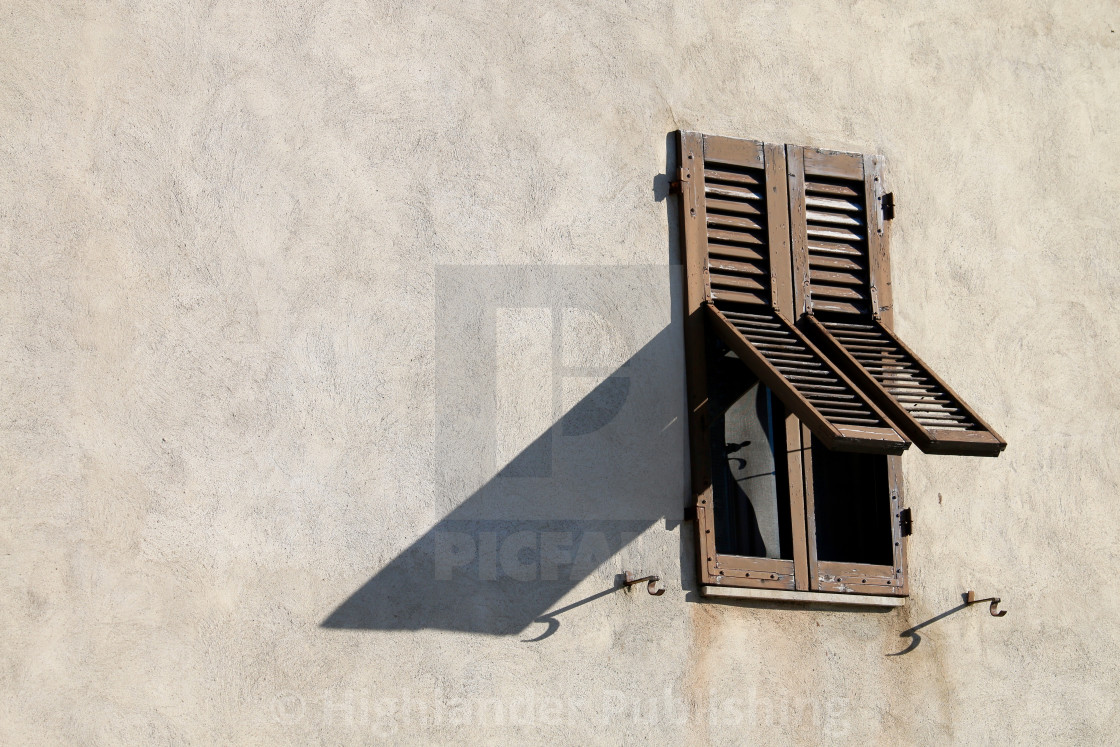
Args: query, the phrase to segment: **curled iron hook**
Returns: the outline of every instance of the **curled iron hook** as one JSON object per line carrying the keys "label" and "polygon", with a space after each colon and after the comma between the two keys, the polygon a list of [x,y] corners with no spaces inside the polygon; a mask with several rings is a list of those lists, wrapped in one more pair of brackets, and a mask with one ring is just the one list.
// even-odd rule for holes
{"label": "curled iron hook", "polygon": [[663,595],[666,590],[663,585],[658,589],[654,590],[662,578],[658,575],[649,575],[641,577],[634,576],[631,572],[627,571],[624,575],[624,585],[628,587],[635,585],[644,581],[647,582],[647,591],[650,595],[657,596]]}
{"label": "curled iron hook", "polygon": [[990,597],[980,599],[976,598],[975,592],[971,590],[967,592],[965,604],[970,605],[986,601],[990,601],[989,611],[992,616],[997,617],[1001,617],[1007,614],[1006,610],[997,611],[997,608],[1001,601],[999,597]]}

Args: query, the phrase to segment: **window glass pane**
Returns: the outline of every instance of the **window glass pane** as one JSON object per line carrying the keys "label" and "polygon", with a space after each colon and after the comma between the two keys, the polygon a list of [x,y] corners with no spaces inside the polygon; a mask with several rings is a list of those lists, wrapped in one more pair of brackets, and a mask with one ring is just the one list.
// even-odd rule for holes
{"label": "window glass pane", "polygon": [[887,457],[882,455],[858,454],[830,451],[814,437],[811,451],[815,510],[817,554],[818,560],[883,565],[893,565],[892,521],[887,470]]}
{"label": "window glass pane", "polygon": [[[792,550],[784,426],[784,410],[766,387],[756,382],[740,394],[728,390],[739,382],[752,382],[748,375],[717,377],[711,402],[714,408],[711,435],[713,470],[713,494],[717,552],[732,555],[792,559]],[[730,403],[724,411],[718,403]]]}

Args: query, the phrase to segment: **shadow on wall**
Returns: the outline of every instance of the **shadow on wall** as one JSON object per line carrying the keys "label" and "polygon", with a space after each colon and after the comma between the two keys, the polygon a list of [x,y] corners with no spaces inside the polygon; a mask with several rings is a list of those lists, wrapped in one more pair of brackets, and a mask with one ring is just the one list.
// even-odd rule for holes
{"label": "shadow on wall", "polygon": [[[435,484],[437,500],[469,495],[454,510],[377,573],[321,623],[326,628],[396,630],[429,628],[501,635],[521,634],[535,621],[548,626],[537,639],[553,634],[559,625],[556,615],[619,589],[619,579],[592,596],[547,614],[567,593],[665,517],[679,521],[686,494],[683,368],[678,272],[668,267],[486,267],[438,267],[437,347]],[[637,561],[677,566],[680,548],[675,536],[672,543],[657,543],[656,557]],[[636,567],[628,570],[655,572],[667,570]]]}
{"label": "shadow on wall", "polygon": [[909,645],[901,651],[889,654],[886,656],[899,656],[908,654],[915,650],[920,644],[922,640],[922,636],[918,634],[918,631],[949,616],[965,609],[969,606],[967,594],[962,594],[962,604],[958,605],[928,619],[900,633],[898,637],[910,639]]}
{"label": "shadow on wall", "polygon": [[[669,240],[667,266],[443,266],[436,270],[435,410],[434,495],[458,506],[375,575],[328,616],[324,628],[386,630],[430,628],[500,635],[518,635],[536,621],[547,626],[535,641],[556,633],[563,613],[621,589],[621,573],[597,593],[555,610],[556,603],[664,517],[679,523],[688,494],[685,427],[678,207],[669,197],[670,178],[662,173],[652,180],[653,199],[666,206]],[[675,540],[635,559],[634,571],[657,572],[680,566],[688,579],[692,552]],[[667,174],[676,162],[676,134],[666,135]]]}

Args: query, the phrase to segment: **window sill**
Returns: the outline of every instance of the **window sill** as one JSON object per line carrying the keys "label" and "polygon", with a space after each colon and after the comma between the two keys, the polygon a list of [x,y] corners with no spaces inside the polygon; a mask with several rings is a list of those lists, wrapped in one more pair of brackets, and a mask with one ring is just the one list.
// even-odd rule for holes
{"label": "window sill", "polygon": [[744,588],[724,586],[702,585],[701,594],[706,597],[739,599],[774,602],[793,602],[850,606],[879,607],[900,607],[905,605],[906,597],[830,593],[806,591],[794,591]]}

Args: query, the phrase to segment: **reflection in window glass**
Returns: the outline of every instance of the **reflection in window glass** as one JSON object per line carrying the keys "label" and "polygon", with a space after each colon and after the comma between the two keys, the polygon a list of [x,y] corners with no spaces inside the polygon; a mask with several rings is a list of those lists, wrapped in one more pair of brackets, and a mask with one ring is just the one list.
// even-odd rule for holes
{"label": "reflection in window glass", "polygon": [[[791,529],[784,427],[784,411],[765,386],[756,382],[741,393],[727,390],[736,383],[723,383],[721,391],[714,391],[711,398],[712,414],[711,438],[713,470],[713,494],[717,552],[732,555],[792,559]],[[752,378],[720,376],[716,382],[750,382]]]}

